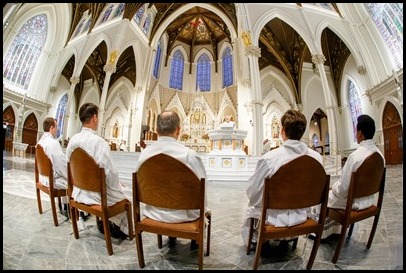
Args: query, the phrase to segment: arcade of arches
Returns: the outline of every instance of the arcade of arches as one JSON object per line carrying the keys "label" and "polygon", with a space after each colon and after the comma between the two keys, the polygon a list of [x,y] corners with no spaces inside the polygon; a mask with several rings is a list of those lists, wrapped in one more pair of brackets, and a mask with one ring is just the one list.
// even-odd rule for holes
{"label": "arcade of arches", "polygon": [[[56,3],[52,4],[28,3],[6,3],[3,7],[3,150],[13,150],[13,143],[28,143],[26,153],[35,153],[35,145],[42,134],[42,120],[51,115],[58,120],[58,139],[64,147],[71,136],[81,130],[78,108],[85,102],[93,102],[100,107],[98,133],[115,147],[125,140],[129,152],[139,151],[145,142],[156,139],[156,117],[162,111],[168,109],[178,112],[182,122],[181,140],[187,145],[196,143],[208,151],[208,131],[218,128],[226,117],[234,119],[237,128],[248,132],[245,142],[247,154],[261,156],[263,140],[269,139],[274,147],[280,145],[280,118],[286,110],[293,108],[302,111],[308,120],[308,127],[302,140],[321,153],[349,155],[357,146],[354,136],[354,121],[359,114],[368,114],[374,118],[377,131],[373,139],[385,155],[387,165],[403,163],[403,21],[390,20],[403,14],[403,5],[396,4],[328,3],[324,4],[178,3]],[[401,28],[401,40],[398,34]]]}

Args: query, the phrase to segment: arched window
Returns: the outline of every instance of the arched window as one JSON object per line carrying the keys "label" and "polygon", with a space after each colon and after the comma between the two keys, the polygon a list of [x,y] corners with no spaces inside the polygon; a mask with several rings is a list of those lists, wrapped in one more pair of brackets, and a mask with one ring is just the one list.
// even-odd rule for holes
{"label": "arched window", "polygon": [[184,57],[180,50],[178,49],[174,53],[171,65],[171,69],[169,87],[175,89],[182,90],[183,85],[183,81],[184,61]]}
{"label": "arched window", "polygon": [[144,22],[143,29],[144,34],[147,34],[150,26],[151,20],[151,15],[149,14],[145,20]]}
{"label": "arched window", "polygon": [[353,131],[354,141],[356,141],[356,135],[357,129],[356,131],[357,120],[358,116],[362,114],[361,107],[360,99],[358,90],[354,83],[350,80],[348,80],[347,92],[348,94],[348,100],[351,114],[351,118],[353,127]]}
{"label": "arched window", "polygon": [[393,57],[398,68],[403,68],[403,3],[364,3],[365,6],[368,12],[371,16],[381,35],[385,41]]}
{"label": "arched window", "polygon": [[136,14],[133,18],[134,21],[139,25],[143,17],[145,9],[145,8],[144,4],[143,6],[141,6],[138,10]]}
{"label": "arched window", "polygon": [[124,10],[125,4],[126,3],[120,3],[115,12],[113,18],[115,18],[122,15]]}
{"label": "arched window", "polygon": [[232,59],[231,50],[228,46],[224,51],[222,59],[223,59],[223,88],[226,87],[231,86],[233,83],[233,66]]}
{"label": "arched window", "polygon": [[111,4],[105,12],[102,19],[101,23],[106,22],[108,19],[113,9],[114,5]]}
{"label": "arched window", "polygon": [[26,93],[35,67],[40,56],[47,37],[47,17],[43,14],[33,17],[23,24],[14,38],[8,51],[3,61],[3,80],[18,87],[21,87]]}
{"label": "arched window", "polygon": [[68,99],[68,95],[66,93],[61,99],[59,102],[56,116],[57,124],[57,138],[61,136],[63,133],[64,118],[66,111],[67,103]]}
{"label": "arched window", "polygon": [[197,89],[201,91],[210,91],[211,77],[211,64],[209,56],[205,53],[203,53],[199,58],[197,62]]}
{"label": "arched window", "polygon": [[81,31],[83,27],[84,23],[86,19],[87,18],[82,18],[79,24],[78,25],[76,30],[72,38],[75,37],[80,33],[81,33]]}
{"label": "arched window", "polygon": [[89,17],[85,25],[85,27],[84,27],[82,32],[80,33],[85,33],[89,30],[91,22],[91,17]]}
{"label": "arched window", "polygon": [[153,76],[157,79],[158,79],[159,73],[160,64],[161,60],[162,51],[161,46],[161,42],[159,42],[158,45],[156,54],[155,59],[153,74]]}

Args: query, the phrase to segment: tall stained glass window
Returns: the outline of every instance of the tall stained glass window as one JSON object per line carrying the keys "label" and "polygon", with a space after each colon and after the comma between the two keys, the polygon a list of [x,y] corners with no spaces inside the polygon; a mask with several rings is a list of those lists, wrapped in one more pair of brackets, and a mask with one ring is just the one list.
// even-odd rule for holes
{"label": "tall stained glass window", "polygon": [[171,65],[170,79],[169,86],[171,88],[182,90],[183,86],[183,81],[184,61],[184,57],[180,50],[178,49],[174,53]]}
{"label": "tall stained glass window", "polygon": [[133,18],[134,21],[139,25],[141,21],[144,14],[145,8],[144,4],[143,6],[141,6],[138,10],[136,14]]}
{"label": "tall stained glass window", "polygon": [[357,122],[357,118],[362,114],[361,107],[360,99],[358,89],[355,85],[351,80],[348,80],[347,90],[348,94],[348,99],[351,115],[352,124],[353,130],[354,141],[356,141],[356,134],[357,132],[356,128]]}
{"label": "tall stained glass window", "polygon": [[57,138],[59,138],[63,133],[64,118],[66,111],[67,103],[68,99],[68,95],[66,93],[61,99],[59,102],[57,110],[56,118],[57,122]]}
{"label": "tall stained glass window", "polygon": [[381,35],[385,41],[393,57],[398,68],[403,68],[403,3],[364,3],[364,5],[371,16]]}
{"label": "tall stained glass window", "polygon": [[231,86],[233,83],[233,64],[232,59],[231,50],[228,46],[224,51],[223,56],[223,88],[226,87]]}
{"label": "tall stained glass window", "polygon": [[116,16],[121,16],[123,13],[125,5],[125,3],[120,3],[116,10],[115,9],[115,14],[114,12],[113,18],[118,17]]}
{"label": "tall stained glass window", "polygon": [[197,85],[199,90],[202,91],[210,91],[211,85],[211,64],[209,56],[205,53],[203,53],[199,58],[197,62]]}
{"label": "tall stained glass window", "polygon": [[160,64],[161,60],[162,51],[161,46],[161,42],[159,42],[158,45],[156,54],[155,59],[153,74],[153,76],[157,79],[158,79],[159,73]]}
{"label": "tall stained glass window", "polygon": [[21,88],[25,91],[27,91],[35,66],[40,56],[47,37],[47,17],[43,14],[33,17],[23,24],[14,38],[8,51],[3,60],[3,83],[6,82]]}

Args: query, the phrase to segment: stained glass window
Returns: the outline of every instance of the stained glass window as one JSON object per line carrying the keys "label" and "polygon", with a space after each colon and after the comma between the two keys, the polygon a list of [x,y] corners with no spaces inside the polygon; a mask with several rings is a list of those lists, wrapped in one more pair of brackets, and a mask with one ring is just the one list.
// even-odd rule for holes
{"label": "stained glass window", "polygon": [[41,15],[36,15],[23,24],[14,38],[8,51],[3,61],[3,80],[27,91],[35,66],[40,56],[47,37],[47,17],[43,14]]}
{"label": "stained glass window", "polygon": [[63,133],[64,118],[66,111],[68,96],[66,93],[61,99],[59,102],[57,110],[56,118],[57,122],[57,138],[59,138]]}
{"label": "stained glass window", "polygon": [[184,57],[180,50],[178,49],[174,53],[171,65],[170,81],[169,84],[170,88],[179,89],[177,90],[182,90],[183,86],[183,81],[184,61]]}
{"label": "stained glass window", "polygon": [[391,53],[398,68],[403,68],[403,3],[364,3],[364,5],[371,16],[381,35],[385,41]]}
{"label": "stained glass window", "polygon": [[199,58],[197,62],[197,89],[201,91],[210,91],[211,77],[211,64],[209,56],[205,53],[203,53]]}
{"label": "stained glass window", "polygon": [[91,17],[89,17],[85,25],[85,27],[84,27],[82,32],[80,33],[85,33],[89,30],[91,22]]}
{"label": "stained glass window", "polygon": [[148,15],[144,22],[143,29],[144,34],[147,34],[150,26],[151,20],[151,15]]}
{"label": "stained glass window", "polygon": [[159,73],[160,64],[161,60],[162,49],[161,48],[161,42],[159,42],[158,45],[156,54],[155,59],[153,74],[153,76],[157,79],[158,79]]}
{"label": "stained glass window", "polygon": [[82,29],[86,18],[82,18],[78,26],[77,27],[77,28],[73,36],[74,37],[78,35],[81,31]]}
{"label": "stained glass window", "polygon": [[356,141],[356,135],[357,131],[356,128],[358,115],[359,116],[362,114],[361,107],[360,99],[358,90],[354,83],[350,80],[348,80],[348,84],[347,88],[349,105],[351,114],[351,116],[353,131],[354,141]]}
{"label": "stained glass window", "polygon": [[145,10],[145,6],[144,5],[140,7],[136,14],[133,18],[134,21],[139,25],[141,21]]}
{"label": "stained glass window", "polygon": [[117,17],[122,15],[124,10],[125,4],[126,3],[120,3],[115,12],[113,18]]}
{"label": "stained glass window", "polygon": [[106,11],[105,12],[102,19],[101,23],[106,22],[108,19],[113,9],[114,5],[110,5]]}
{"label": "stained glass window", "polygon": [[228,46],[224,51],[223,56],[223,88],[226,87],[231,86],[233,83],[233,66],[232,59],[231,50]]}

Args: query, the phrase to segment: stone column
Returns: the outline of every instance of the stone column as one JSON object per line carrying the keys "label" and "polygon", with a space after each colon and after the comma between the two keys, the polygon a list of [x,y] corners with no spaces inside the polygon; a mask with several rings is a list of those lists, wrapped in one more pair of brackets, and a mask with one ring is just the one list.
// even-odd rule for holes
{"label": "stone column", "polygon": [[320,76],[324,95],[325,95],[325,101],[328,120],[328,125],[329,129],[328,129],[330,137],[330,154],[333,155],[337,154],[338,150],[337,135],[337,122],[334,110],[334,107],[327,79],[326,73],[324,67],[324,63],[326,59],[323,54],[316,54],[312,56],[312,61],[317,67],[319,71]]}
{"label": "stone column", "polygon": [[[102,131],[104,132],[106,126],[105,123],[104,119],[105,107],[107,96],[108,89],[111,76],[116,71],[116,67],[113,63],[109,63],[104,66],[104,70],[106,73],[103,86],[101,100],[100,98],[99,115],[98,113],[99,125],[97,131],[99,136],[104,137],[101,133]],[[109,60],[114,63],[115,59],[113,60]]]}
{"label": "stone column", "polygon": [[250,65],[251,92],[251,99],[252,99],[250,103],[252,107],[252,124],[253,128],[252,145],[252,155],[256,156],[260,156],[262,153],[263,126],[263,118],[262,113],[263,109],[262,96],[260,81],[259,67],[258,60],[261,55],[260,48],[256,46],[250,45],[245,47],[245,53],[248,58]]}
{"label": "stone column", "polygon": [[[65,113],[63,125],[63,129],[62,140],[66,139],[67,133],[68,123],[69,123],[72,100],[74,99],[74,92],[76,84],[78,84],[80,81],[80,77],[78,76],[72,76],[70,79],[71,84],[69,92],[68,97],[67,105]],[[64,148],[64,141],[62,141],[62,145]]]}

